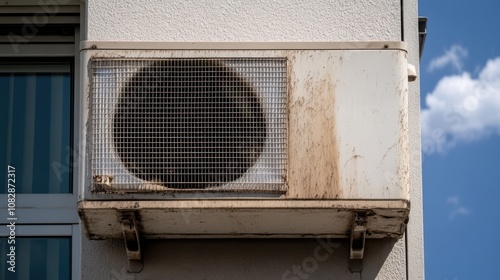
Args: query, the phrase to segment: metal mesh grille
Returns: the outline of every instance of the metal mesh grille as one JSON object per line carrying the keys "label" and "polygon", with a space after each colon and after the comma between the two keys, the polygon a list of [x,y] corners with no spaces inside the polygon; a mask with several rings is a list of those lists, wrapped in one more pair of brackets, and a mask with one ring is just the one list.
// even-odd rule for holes
{"label": "metal mesh grille", "polygon": [[91,66],[92,71],[91,92],[91,168],[94,191],[154,191],[192,189],[240,191],[284,191],[286,159],[286,58],[229,58],[207,59],[177,58],[168,59],[93,59]]}

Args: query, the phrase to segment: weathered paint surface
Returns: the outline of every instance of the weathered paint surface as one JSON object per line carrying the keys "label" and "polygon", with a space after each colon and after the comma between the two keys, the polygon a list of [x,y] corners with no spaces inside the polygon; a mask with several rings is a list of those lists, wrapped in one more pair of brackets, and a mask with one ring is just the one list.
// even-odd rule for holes
{"label": "weathered paint surface", "polygon": [[296,53],[291,56],[289,119],[289,191],[286,197],[293,198],[385,199],[408,199],[408,139],[406,54],[401,51],[342,51],[330,52],[312,51],[304,53]]}
{"label": "weathered paint surface", "polygon": [[120,211],[131,210],[137,211],[141,234],[146,238],[186,238],[261,237],[304,237],[308,236],[341,237],[349,237],[355,212],[362,212],[367,214],[367,228],[368,238],[400,237],[404,231],[409,211],[409,202],[396,200],[392,201],[298,200],[270,200],[266,201],[244,200],[226,200],[222,201],[204,200],[196,201],[116,201],[112,202],[104,201],[80,202],[79,207],[82,220],[89,237],[93,239],[110,238],[122,238],[122,233],[120,223]]}
{"label": "weathered paint surface", "polygon": [[409,186],[403,176],[408,170],[407,160],[408,156],[407,119],[405,115],[407,111],[407,94],[406,57],[404,52],[381,51],[361,51],[357,52],[343,52],[338,59],[338,67],[332,78],[337,80],[335,104],[336,129],[337,145],[339,152],[338,165],[343,198],[367,199],[390,198],[398,198],[407,199]]}
{"label": "weathered paint surface", "polygon": [[340,176],[338,163],[339,153],[337,143],[336,123],[338,120],[335,114],[335,101],[337,94],[334,76],[337,60],[331,52],[312,51],[292,53],[289,58],[290,63],[289,78],[289,170],[289,190],[285,197],[290,198],[342,198],[342,188],[339,182]]}
{"label": "weathered paint surface", "polygon": [[[286,57],[288,61],[288,138],[287,191],[281,198],[370,199],[408,199],[408,113],[407,96],[408,90],[406,52],[398,49],[383,49],[383,44],[381,49],[361,50],[261,50],[257,51],[205,50],[94,50],[84,51],[83,61],[88,61],[90,57],[130,57],[134,58],[175,57]],[[83,199],[177,199],[180,194],[159,186],[154,187],[150,184],[143,184],[139,191],[147,189],[153,193],[116,195],[104,194],[93,194],[86,188]],[[83,88],[88,93],[88,77]],[[232,191],[221,186],[217,191]],[[189,194],[182,193],[182,198],[189,198]],[[84,185],[89,186],[91,181],[87,180]],[[159,198],[158,192],[165,193]],[[193,199],[198,197],[193,191]],[[251,196],[259,197],[258,193]]]}

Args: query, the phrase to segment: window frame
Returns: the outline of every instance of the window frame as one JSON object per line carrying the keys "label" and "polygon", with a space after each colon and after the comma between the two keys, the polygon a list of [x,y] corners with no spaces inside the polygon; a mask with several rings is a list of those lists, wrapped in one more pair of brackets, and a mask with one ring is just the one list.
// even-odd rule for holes
{"label": "window frame", "polygon": [[[46,58],[74,58],[73,67],[71,70],[73,82],[73,86],[71,99],[72,105],[72,121],[70,130],[71,144],[72,148],[70,158],[72,157],[70,169],[72,173],[71,180],[71,192],[64,194],[16,194],[16,203],[15,212],[17,219],[16,224],[79,224],[79,218],[76,207],[79,195],[80,180],[79,167],[82,160],[78,155],[84,151],[79,151],[78,142],[81,136],[80,115],[79,103],[81,98],[79,95],[80,89],[80,59],[79,54],[80,28],[74,25],[74,40],[73,44],[62,43],[40,44],[29,44],[19,45],[15,48],[8,44],[0,45],[0,57],[4,57],[9,59]],[[7,207],[8,194],[0,194],[0,225],[7,223],[8,214]],[[0,172],[7,172],[5,169]]]}

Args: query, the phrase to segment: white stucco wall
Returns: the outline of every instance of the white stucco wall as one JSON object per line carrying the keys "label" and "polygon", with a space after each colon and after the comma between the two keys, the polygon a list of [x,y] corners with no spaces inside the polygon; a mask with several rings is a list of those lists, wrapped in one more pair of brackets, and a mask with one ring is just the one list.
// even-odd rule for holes
{"label": "white stucco wall", "polygon": [[[141,0],[88,0],[86,10],[87,23],[85,36],[88,40],[125,41],[312,41],[401,40],[401,12],[399,0],[378,1],[368,0],[353,0],[330,1],[326,0],[292,1],[279,0],[269,1],[247,1]],[[283,273],[311,258],[320,243],[314,239],[172,240],[147,241],[143,243],[144,269],[140,274],[126,274],[127,263],[123,241],[89,241],[85,237],[82,241],[82,279],[282,279]],[[308,279],[423,279],[423,266],[422,221],[419,101],[418,81],[409,85],[409,119],[411,159],[410,181],[411,185],[411,215],[407,235],[401,240],[371,240],[367,242],[362,276],[350,273],[348,267],[348,240],[334,240],[340,244],[325,261],[317,261],[318,267],[307,274]],[[418,67],[417,4],[417,0],[404,1],[404,33],[409,49],[409,62]],[[287,279],[302,279],[291,274]]]}
{"label": "white stucco wall", "polygon": [[408,62],[412,64],[416,67],[418,75],[417,80],[409,84],[409,94],[408,98],[409,106],[409,111],[408,115],[409,119],[410,157],[410,196],[411,204],[410,219],[407,228],[406,240],[407,240],[406,248],[408,261],[408,279],[424,279],[423,216],[422,185],[421,137],[420,120],[420,84],[419,53],[418,24],[418,0],[404,1],[404,38],[408,45]]}
{"label": "white stucco wall", "polygon": [[[133,274],[127,273],[126,255],[121,240],[107,241],[83,241],[83,252],[85,260],[82,264],[82,279],[144,280],[159,279],[210,279],[225,280],[246,279],[250,280],[285,279],[291,280],[304,279],[342,279],[349,280],[384,279],[397,280],[406,278],[404,242],[394,244],[394,240],[389,239],[379,240],[368,240],[366,247],[366,253],[362,276],[350,272],[348,268],[348,245],[347,240],[331,240],[340,245],[329,254],[316,239],[268,239],[226,240],[207,239],[203,240],[158,240],[145,243],[144,269],[141,273]],[[294,274],[294,267],[300,267],[301,273]],[[319,247],[318,251],[321,259],[315,259],[315,251]]]}
{"label": "white stucco wall", "polygon": [[177,0],[170,1],[156,0],[123,1],[117,0],[88,0],[88,40],[170,41],[292,41],[385,40],[401,40],[400,0],[385,1],[349,0],[333,1],[315,0],[307,1],[259,0],[255,1],[239,0],[226,1],[222,0],[209,1]]}

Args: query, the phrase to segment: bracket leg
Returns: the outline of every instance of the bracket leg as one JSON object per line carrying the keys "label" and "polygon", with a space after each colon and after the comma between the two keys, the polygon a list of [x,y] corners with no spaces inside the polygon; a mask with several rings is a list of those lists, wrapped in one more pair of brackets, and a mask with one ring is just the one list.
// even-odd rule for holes
{"label": "bracket leg", "polygon": [[142,262],[142,258],[139,234],[139,228],[137,218],[137,211],[122,211],[121,214],[121,219],[120,221],[122,229],[128,261],[129,267],[128,271],[133,273],[137,273],[142,271],[143,266]]}
{"label": "bracket leg", "polygon": [[366,213],[360,213],[355,213],[353,226],[351,234],[350,243],[350,259],[356,259],[358,260],[363,259],[365,243],[366,231]]}

